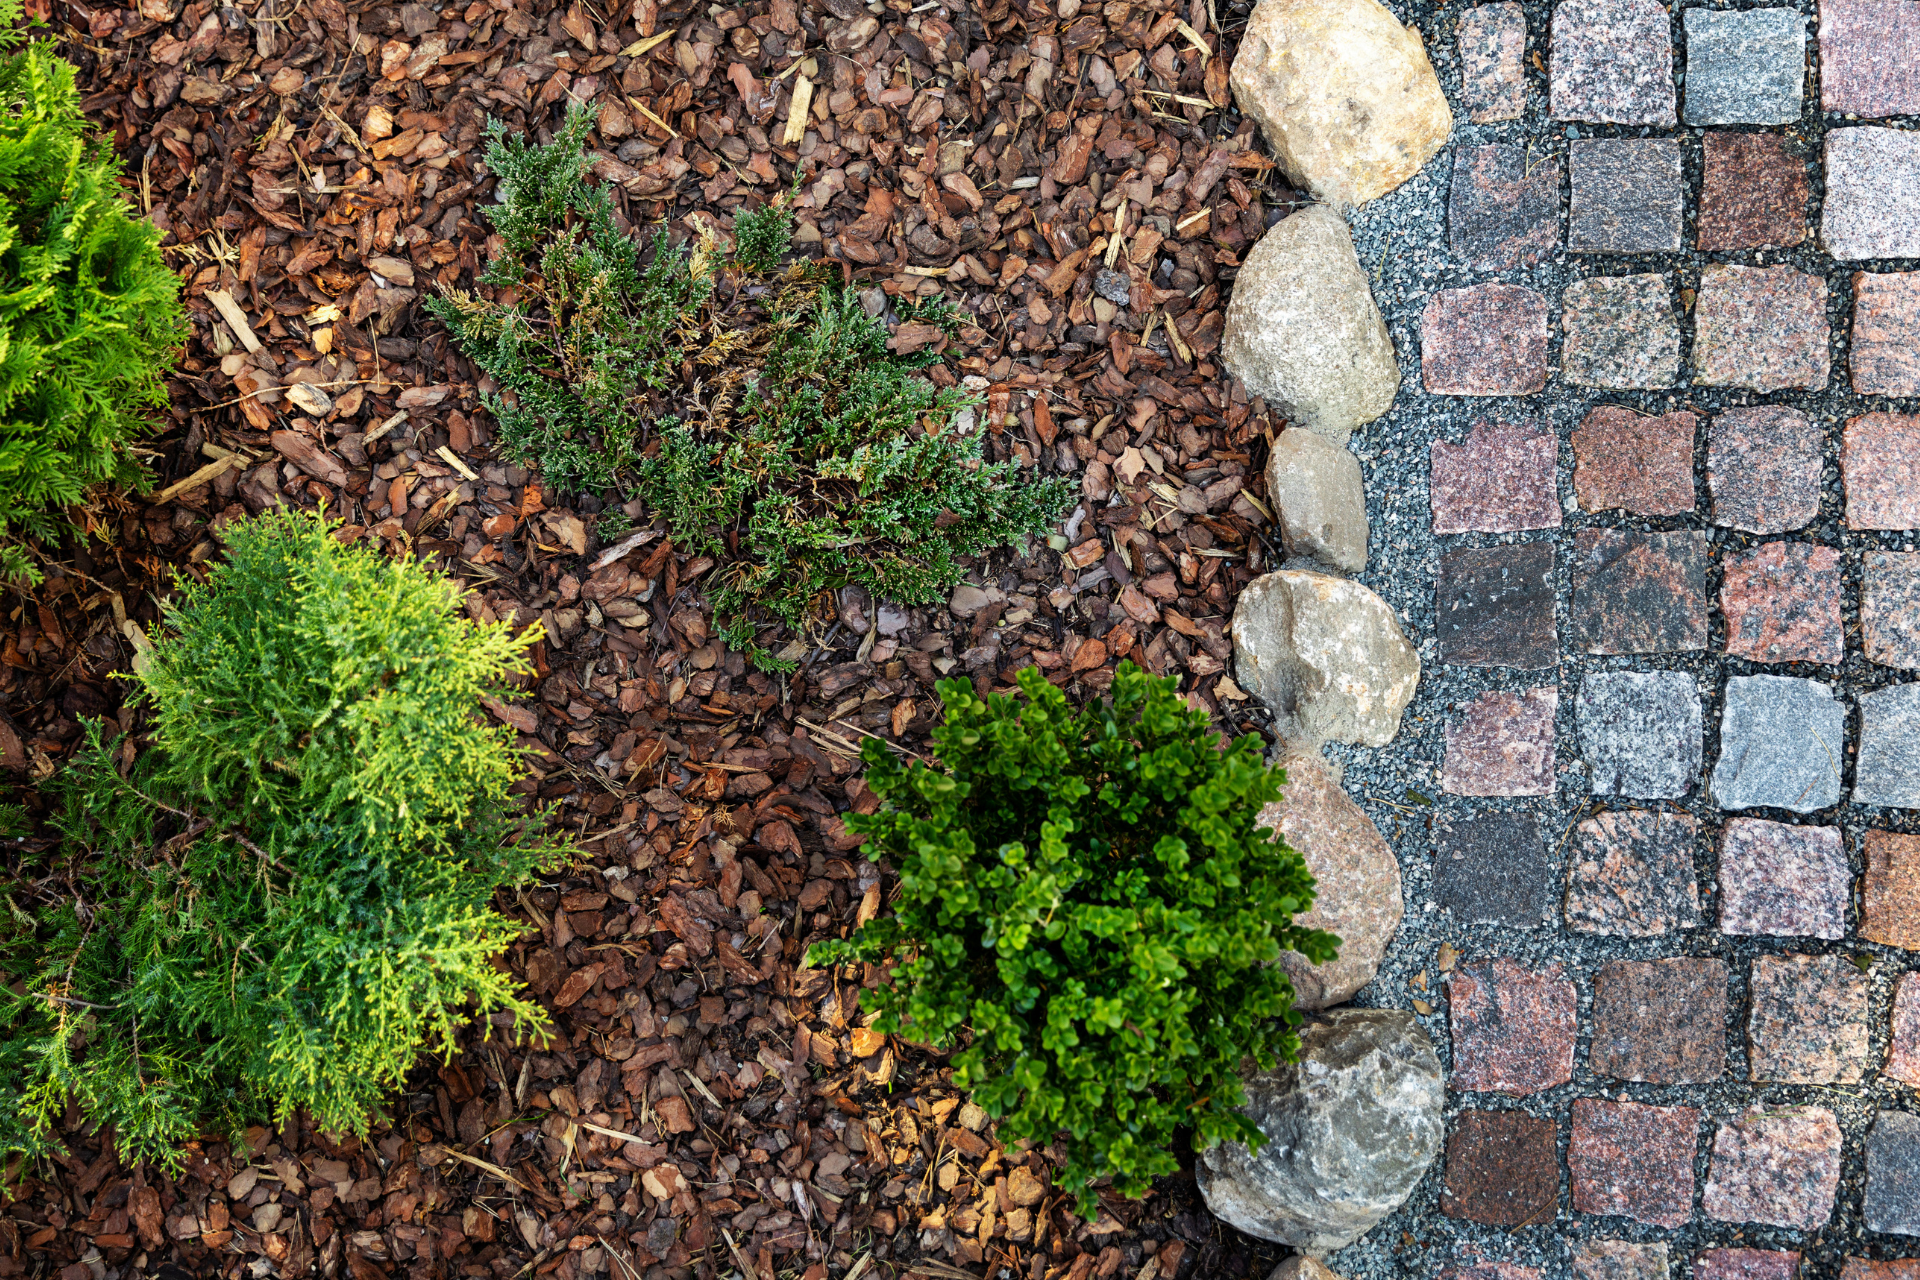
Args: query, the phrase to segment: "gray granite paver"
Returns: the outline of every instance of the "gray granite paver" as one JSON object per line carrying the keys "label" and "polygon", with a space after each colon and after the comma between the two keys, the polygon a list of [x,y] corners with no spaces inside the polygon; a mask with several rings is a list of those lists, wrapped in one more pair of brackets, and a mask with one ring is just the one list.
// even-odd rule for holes
{"label": "gray granite paver", "polygon": [[1729,677],[1722,712],[1720,754],[1711,779],[1711,798],[1725,810],[1776,806],[1805,814],[1839,803],[1847,710],[1824,682],[1777,676]]}
{"label": "gray granite paver", "polygon": [[1571,253],[1635,254],[1679,251],[1682,246],[1685,192],[1680,143],[1655,139],[1576,140],[1569,145],[1569,215],[1567,241]]}
{"label": "gray granite paver", "polygon": [[1853,797],[1855,803],[1920,809],[1920,752],[1914,745],[1920,742],[1920,683],[1902,683],[1859,695],[1860,728]]}
{"label": "gray granite paver", "polygon": [[1866,1139],[1866,1183],[1862,1214],[1869,1231],[1920,1237],[1920,1117],[1904,1111],[1880,1110]]}
{"label": "gray granite paver", "polygon": [[1549,63],[1551,112],[1554,119],[1674,127],[1677,123],[1669,13],[1655,0],[1565,0],[1554,8]]}
{"label": "gray granite paver", "polygon": [[1692,677],[1681,672],[1597,672],[1584,676],[1575,709],[1582,752],[1588,764],[1593,793],[1647,799],[1677,799],[1689,793],[1700,771],[1702,746],[1702,704]]}
{"label": "gray granite paver", "polygon": [[1720,928],[1723,933],[1739,935],[1807,936],[1838,940],[1846,935],[1851,876],[1845,847],[1838,827],[1792,825],[1751,818],[1729,819],[1722,832],[1719,856]]}
{"label": "gray granite paver", "polygon": [[1821,239],[1828,253],[1840,260],[1920,257],[1920,132],[1880,127],[1835,128],[1825,139],[1826,194],[1822,211]]}
{"label": "gray granite paver", "polygon": [[1806,16],[1792,9],[1718,10],[1692,6],[1683,11],[1687,58],[1684,118],[1687,124],[1783,124],[1795,121],[1801,116],[1805,74]]}

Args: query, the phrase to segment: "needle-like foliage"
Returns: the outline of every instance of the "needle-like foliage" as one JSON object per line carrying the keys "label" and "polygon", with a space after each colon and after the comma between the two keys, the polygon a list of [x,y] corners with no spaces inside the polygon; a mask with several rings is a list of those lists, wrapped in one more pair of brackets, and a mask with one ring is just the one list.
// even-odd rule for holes
{"label": "needle-like foliage", "polygon": [[870,922],[850,939],[817,946],[815,960],[893,963],[892,983],[879,988],[877,1030],[958,1049],[954,1080],[1000,1121],[1002,1141],[1064,1142],[1067,1158],[1062,1178],[1090,1218],[1098,1206],[1091,1180],[1108,1174],[1119,1192],[1135,1197],[1178,1165],[1170,1148],[1178,1130],[1189,1130],[1196,1148],[1229,1139],[1259,1146],[1263,1135],[1240,1110],[1242,1061],[1266,1064],[1298,1052],[1293,988],[1276,957],[1291,949],[1318,963],[1333,957],[1339,939],[1292,922],[1312,906],[1315,884],[1300,855],[1256,821],[1261,808],[1281,795],[1284,773],[1266,765],[1252,736],[1221,749],[1204,715],[1186,706],[1175,685],[1122,663],[1107,701],[1076,710],[1031,667],[1018,676],[1024,700],[993,693],[983,702],[965,680],[940,683],[946,718],[931,736],[940,767],[905,766],[873,738],[866,744],[867,783],[885,803],[880,812],[847,823],[900,871],[896,913]]}
{"label": "needle-like foliage", "polygon": [[480,698],[506,695],[526,642],[456,615],[451,586],[419,569],[339,544],[322,520],[278,513],[231,531],[232,560],[179,602],[135,678],[156,706],[154,744],[127,767],[125,747],[90,724],[87,748],[56,782],[54,834],[23,857],[0,924],[0,1154],[57,1150],[56,1122],[75,1101],[89,1122],[112,1126],[121,1157],[179,1165],[179,1143],[198,1134],[306,1111],[326,1130],[361,1132],[424,1049],[448,1052],[473,1016],[504,1010],[535,1026],[542,1017],[493,959],[520,927],[490,909],[492,894],[562,854],[509,816],[511,736],[478,720]]}

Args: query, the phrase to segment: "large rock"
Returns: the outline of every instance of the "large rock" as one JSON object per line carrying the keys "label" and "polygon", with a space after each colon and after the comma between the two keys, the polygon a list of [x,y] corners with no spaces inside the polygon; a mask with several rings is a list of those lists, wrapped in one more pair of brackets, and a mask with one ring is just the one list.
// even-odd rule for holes
{"label": "large rock", "polygon": [[1282,1261],[1269,1276],[1269,1280],[1345,1280],[1341,1276],[1320,1262],[1304,1255],[1297,1255]]}
{"label": "large rock", "polygon": [[1231,624],[1237,682],[1274,712],[1276,733],[1293,744],[1313,747],[1329,739],[1382,747],[1396,736],[1403,711],[1415,692],[1421,663],[1389,606],[1369,588],[1339,577],[1302,570],[1283,570],[1254,579],[1240,595]]}
{"label": "large rock", "polygon": [[1247,388],[1289,418],[1343,446],[1355,428],[1378,417],[1391,407],[1400,384],[1400,372],[1391,341],[1342,216],[1325,206],[1310,206],[1272,227],[1248,254],[1233,283],[1221,348],[1224,364]]}
{"label": "large rock", "polygon": [[1303,856],[1318,885],[1314,908],[1295,920],[1301,926],[1329,931],[1342,939],[1337,958],[1316,967],[1296,952],[1283,953],[1280,962],[1295,986],[1297,1007],[1314,1011],[1347,1001],[1374,977],[1404,917],[1402,883],[1398,861],[1371,819],[1348,795],[1317,756],[1296,752],[1283,760],[1287,781],[1283,799],[1263,809],[1257,822],[1278,832]]}
{"label": "large rock", "polygon": [[1273,444],[1267,471],[1268,491],[1277,518],[1283,546],[1290,555],[1307,556],[1341,572],[1354,573],[1366,568],[1369,529],[1359,460],[1344,448],[1311,431],[1292,429],[1281,432]]}
{"label": "large rock", "polygon": [[1348,1008],[1316,1016],[1300,1029],[1301,1059],[1248,1079],[1246,1112],[1268,1138],[1256,1154],[1240,1143],[1223,1143],[1200,1153],[1195,1176],[1208,1206],[1217,1216],[1250,1235],[1281,1242],[1317,1258],[1358,1238],[1406,1200],[1438,1152],[1443,1134],[1444,1077],[1431,1040],[1407,1011]]}
{"label": "large rock", "polygon": [[1415,175],[1449,138],[1452,115],[1417,30],[1403,27],[1379,0],[1260,0],[1243,34],[1229,77],[1238,108],[1257,121],[1293,184],[1343,208],[1359,205],[1395,189]]}

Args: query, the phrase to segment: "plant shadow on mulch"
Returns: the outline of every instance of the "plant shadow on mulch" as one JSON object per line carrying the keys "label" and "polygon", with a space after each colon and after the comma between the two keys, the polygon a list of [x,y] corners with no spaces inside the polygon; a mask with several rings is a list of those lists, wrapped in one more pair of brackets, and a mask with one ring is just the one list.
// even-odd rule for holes
{"label": "plant shadow on mulch", "polygon": [[[351,5],[338,0],[140,0],[136,9],[58,5],[50,19],[187,287],[195,334],[172,384],[172,419],[148,447],[156,493],[104,499],[86,515],[97,536],[54,555],[43,587],[0,600],[0,770],[27,791],[61,766],[89,716],[140,727],[115,678],[170,585],[218,555],[222,526],[275,503],[327,506],[355,537],[430,560],[463,582],[474,617],[545,623],[527,701],[502,710],[533,766],[522,790],[581,841],[582,865],[501,905],[529,925],[505,960],[552,1012],[557,1038],[541,1047],[477,1026],[458,1060],[423,1066],[369,1139],[338,1141],[298,1123],[190,1147],[183,1175],[120,1165],[109,1140],[68,1116],[69,1157],[31,1168],[0,1219],[0,1275],[108,1280],[175,1263],[197,1276],[805,1276],[1263,1276],[1283,1251],[1218,1224],[1185,1173],[1085,1224],[1050,1181],[1047,1151],[1007,1149],[951,1085],[940,1055],[874,1035],[859,1002],[874,974],[800,968],[806,947],[883,906],[888,882],[845,831],[843,813],[872,808],[857,758],[864,737],[923,755],[943,674],[999,690],[1033,664],[1077,698],[1099,697],[1122,659],[1170,674],[1230,732],[1260,732],[1261,715],[1225,677],[1230,602],[1251,577],[1275,565],[1260,474],[1275,422],[1215,365],[1228,285],[1241,253],[1296,201],[1229,106],[1225,70],[1249,0],[688,3]],[[560,494],[492,451],[480,379],[421,305],[436,289],[469,287],[486,255],[492,184],[478,163],[486,115],[548,137],[570,98],[600,106],[595,165],[629,226],[727,235],[734,214],[800,182],[798,254],[838,260],[872,312],[897,325],[896,299],[944,292],[967,316],[957,342],[928,325],[898,328],[898,349],[936,349],[935,381],[977,388],[991,455],[1078,477],[1085,501],[1067,522],[1064,552],[1042,544],[979,562],[949,607],[823,599],[814,633],[761,638],[800,657],[798,673],[768,677],[713,641],[700,587],[712,566],[655,537],[609,563],[599,526],[625,494]],[[814,91],[797,143],[784,141],[801,81]]]}

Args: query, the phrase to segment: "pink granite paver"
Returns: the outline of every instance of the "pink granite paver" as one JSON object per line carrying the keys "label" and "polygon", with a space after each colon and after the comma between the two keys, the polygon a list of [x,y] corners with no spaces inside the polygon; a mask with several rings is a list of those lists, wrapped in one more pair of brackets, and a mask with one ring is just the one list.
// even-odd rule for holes
{"label": "pink granite paver", "polygon": [[1461,708],[1462,716],[1447,725],[1442,787],[1453,794],[1473,796],[1551,795],[1554,790],[1554,721],[1558,704],[1558,687],[1546,687],[1518,692],[1491,691],[1477,696]]}
{"label": "pink granite paver", "polygon": [[1523,5],[1508,0],[1471,8],[1461,17],[1458,34],[1462,79],[1462,95],[1471,123],[1479,124],[1522,118],[1526,99],[1524,57],[1527,29]]}
{"label": "pink granite paver", "polygon": [[1567,927],[1574,932],[1645,938],[1699,925],[1700,904],[1692,853],[1699,825],[1691,815],[1650,810],[1604,812],[1579,823],[1574,834],[1565,911]]}
{"label": "pink granite paver", "polygon": [[1739,387],[1764,392],[1796,388],[1823,390],[1828,384],[1830,365],[1827,283],[1822,278],[1782,266],[1762,268],[1709,263],[1703,268],[1694,312],[1695,332],[1693,359],[1699,382],[1706,385]]}
{"label": "pink granite paver", "polygon": [[1639,414],[1622,406],[1604,405],[1593,408],[1570,438],[1576,461],[1574,488],[1581,510],[1595,512],[1618,508],[1640,516],[1678,515],[1692,511],[1695,505],[1694,445],[1697,417],[1684,410],[1657,416]]}
{"label": "pink granite paver", "polygon": [[1756,1107],[1718,1126],[1713,1139],[1710,1171],[1702,1201],[1706,1217],[1722,1222],[1751,1222],[1809,1231],[1825,1223],[1832,1213],[1839,1179],[1842,1138],[1834,1112],[1820,1107]]}
{"label": "pink granite paver", "polygon": [[1672,69],[1673,53],[1668,12],[1654,0],[1564,0],[1553,10],[1550,60],[1550,106],[1553,119],[1674,127],[1678,122]]}
{"label": "pink granite paver", "polygon": [[1837,940],[1845,936],[1851,884],[1849,864],[1839,828],[1797,825],[1750,818],[1734,818],[1727,821],[1719,845],[1720,931],[1735,935],[1806,936]]}
{"label": "pink granite paver", "polygon": [[1776,1251],[1739,1248],[1706,1249],[1695,1260],[1692,1280],[1796,1280],[1802,1254],[1792,1251]]}
{"label": "pink granite paver", "polygon": [[1538,292],[1518,286],[1491,283],[1435,292],[1424,308],[1421,321],[1422,376],[1427,391],[1436,395],[1479,396],[1533,395],[1544,388],[1547,376],[1547,302]]}
{"label": "pink granite paver", "polygon": [[1818,31],[1822,109],[1872,119],[1920,113],[1920,5],[1907,0],[1820,0]]}
{"label": "pink granite paver", "polygon": [[1901,975],[1895,985],[1891,1017],[1891,1039],[1888,1059],[1882,1074],[1910,1086],[1920,1088],[1920,972],[1910,972]]}
{"label": "pink granite paver", "polygon": [[1669,1247],[1664,1241],[1642,1243],[1619,1240],[1590,1239],[1575,1245],[1572,1263],[1574,1280],[1669,1280]]}
{"label": "pink granite paver", "polygon": [[1761,955],[1753,959],[1748,1023],[1750,1078],[1755,1081],[1812,1084],[1843,1084],[1861,1081],[1869,1066],[1871,1030],[1868,1003],[1871,979],[1843,955]]}
{"label": "pink granite paver", "polygon": [[1798,245],[1806,239],[1809,190],[1806,159],[1788,153],[1783,140],[1776,134],[1710,130],[1703,137],[1704,172],[1697,227],[1698,247],[1703,251]]}
{"label": "pink granite paver", "polygon": [[1855,298],[1850,363],[1852,385],[1857,394],[1908,397],[1920,395],[1920,273],[1859,273],[1852,277]]}
{"label": "pink granite paver", "polygon": [[1780,533],[1802,528],[1819,514],[1824,432],[1801,411],[1787,406],[1764,405],[1725,410],[1711,421],[1707,450],[1707,480],[1714,524],[1757,533]]}
{"label": "pink granite paver", "polygon": [[1920,949],[1920,836],[1881,830],[1868,830],[1863,839],[1863,854],[1866,867],[1863,883],[1861,937],[1874,942],[1911,951]]}
{"label": "pink granite paver", "polygon": [[1505,956],[1464,964],[1445,981],[1453,1050],[1452,1088],[1459,1090],[1526,1096],[1570,1081],[1577,1017],[1577,993],[1560,964],[1550,964],[1536,972]]}
{"label": "pink granite paver", "polygon": [[1475,422],[1462,445],[1436,440],[1430,445],[1430,494],[1434,533],[1505,532],[1560,527],[1564,515],[1555,490],[1559,447],[1556,435],[1541,422],[1496,423],[1483,418]]}
{"label": "pink granite paver", "polygon": [[1845,427],[1841,453],[1841,467],[1846,498],[1846,519],[1848,528],[1896,530],[1920,528],[1920,416],[1889,413],[1874,413],[1852,418]]}
{"label": "pink granite paver", "polygon": [[1700,1111],[1694,1107],[1649,1105],[1580,1097],[1571,1103],[1571,1139],[1567,1156],[1574,1210],[1587,1214],[1620,1216],[1657,1226],[1678,1227],[1690,1221],[1695,1180],[1694,1165]]}
{"label": "pink granite paver", "polygon": [[1920,669],[1920,553],[1884,551],[1870,548],[1862,553],[1861,621],[1866,655],[1875,664],[1911,670]]}
{"label": "pink granite paver", "polygon": [[1845,659],[1841,612],[1842,584],[1838,552],[1831,547],[1776,541],[1742,551],[1729,551],[1724,557],[1721,608],[1727,622],[1726,653],[1761,663],[1807,662],[1837,664]]}

